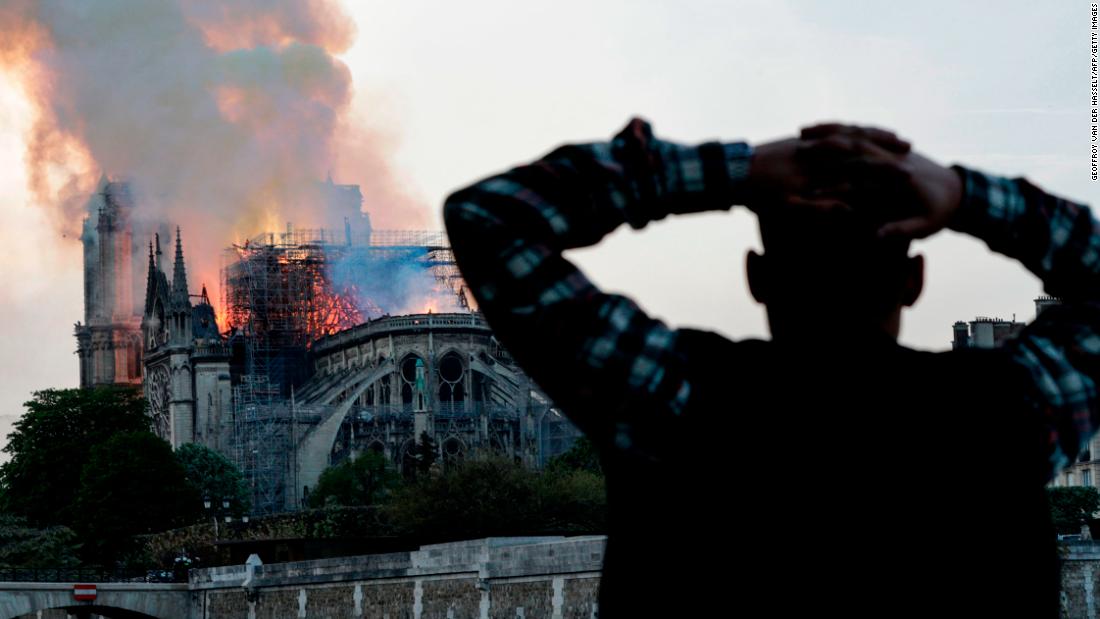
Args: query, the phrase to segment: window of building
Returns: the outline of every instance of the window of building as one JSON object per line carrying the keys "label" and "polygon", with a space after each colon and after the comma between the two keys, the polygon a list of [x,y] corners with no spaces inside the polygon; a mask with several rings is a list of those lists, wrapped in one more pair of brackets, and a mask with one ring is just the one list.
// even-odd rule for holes
{"label": "window of building", "polygon": [[465,398],[464,385],[464,379],[465,373],[461,359],[458,354],[452,352],[444,356],[438,364],[439,386],[439,401],[442,407],[446,408],[455,409],[460,407]]}
{"label": "window of building", "polygon": [[421,370],[424,366],[423,362],[417,355],[409,355],[402,361],[401,368],[401,395],[403,407],[407,411],[417,409],[419,402],[415,402],[418,365]]}
{"label": "window of building", "polygon": [[1082,486],[1090,487],[1092,486],[1091,475],[1091,470],[1086,470],[1081,471],[1081,482]]}

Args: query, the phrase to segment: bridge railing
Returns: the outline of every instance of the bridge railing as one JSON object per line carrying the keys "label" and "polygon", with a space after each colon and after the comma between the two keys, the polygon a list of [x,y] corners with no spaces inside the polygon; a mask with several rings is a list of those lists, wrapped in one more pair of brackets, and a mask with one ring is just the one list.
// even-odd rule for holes
{"label": "bridge railing", "polygon": [[93,568],[16,568],[0,567],[0,582],[98,583],[174,583],[187,582],[187,571],[167,569],[133,570],[105,570]]}

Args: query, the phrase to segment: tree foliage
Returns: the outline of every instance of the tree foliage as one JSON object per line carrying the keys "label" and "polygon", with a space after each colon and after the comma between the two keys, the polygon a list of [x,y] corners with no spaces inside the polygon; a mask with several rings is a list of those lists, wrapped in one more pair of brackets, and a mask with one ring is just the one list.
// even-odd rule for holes
{"label": "tree foliage", "polygon": [[558,474],[546,474],[530,470],[506,458],[491,457],[467,460],[449,468],[440,475],[420,478],[397,491],[384,507],[388,517],[403,534],[426,540],[456,540],[490,536],[545,534],[573,534],[605,532],[606,501],[602,476],[584,470]]}
{"label": "tree foliage", "polygon": [[1081,533],[1081,526],[1087,522],[1100,508],[1100,491],[1092,487],[1059,487],[1057,488],[1048,488],[1048,498],[1051,508],[1051,515],[1054,526],[1058,533],[1067,534]]}
{"label": "tree foliage", "polygon": [[601,473],[584,470],[575,470],[558,473],[545,473],[539,477],[538,490],[538,525],[544,533],[573,534],[606,533],[607,504],[605,479]]}
{"label": "tree foliage", "polygon": [[411,477],[418,478],[424,478],[428,476],[438,457],[438,446],[435,440],[426,431],[422,431],[412,451],[412,457],[415,463],[415,468]]}
{"label": "tree foliage", "polygon": [[24,518],[8,514],[0,514],[0,567],[31,568],[60,568],[75,567],[79,565],[78,553],[80,546],[76,533],[66,526],[52,526],[44,528],[36,528],[29,526]]}
{"label": "tree foliage", "polygon": [[133,535],[159,531],[194,522],[202,513],[201,498],[195,488],[187,481],[184,469],[177,460],[169,444],[150,432],[140,431],[119,434],[92,449],[80,478],[80,489],[75,506],[75,527],[85,541],[85,558],[92,563],[107,566],[133,549]]}
{"label": "tree foliage", "polygon": [[368,451],[354,459],[350,459],[324,470],[315,489],[309,496],[309,506],[314,507],[323,507],[327,505],[356,506],[369,506],[379,504],[398,484],[398,476],[383,454],[373,451]]}
{"label": "tree foliage", "polygon": [[575,440],[570,449],[551,459],[546,466],[547,473],[561,473],[575,471],[586,471],[602,476],[602,469],[598,453],[590,439],[586,436],[581,436]]}
{"label": "tree foliage", "polygon": [[25,517],[31,525],[70,524],[74,515],[70,508],[79,488],[81,467],[88,459],[91,449],[118,433],[149,430],[150,424],[145,412],[146,404],[139,391],[128,388],[103,387],[94,389],[52,389],[36,392],[31,400],[25,404],[26,412],[15,424],[4,452],[10,456],[9,461],[0,466],[0,484],[3,488],[3,508],[7,511]]}
{"label": "tree foliage", "polygon": [[235,515],[246,514],[250,506],[250,500],[248,490],[241,473],[228,459],[218,452],[206,446],[195,443],[187,443],[177,448],[175,455],[177,460],[183,468],[186,479],[200,497],[207,498],[215,505],[220,506],[223,500],[229,500],[231,512]]}

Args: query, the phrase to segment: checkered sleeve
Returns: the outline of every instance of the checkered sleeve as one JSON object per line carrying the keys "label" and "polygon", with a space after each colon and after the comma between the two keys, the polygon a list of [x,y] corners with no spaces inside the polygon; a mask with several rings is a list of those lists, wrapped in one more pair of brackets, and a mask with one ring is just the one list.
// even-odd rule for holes
{"label": "checkered sleeve", "polygon": [[635,119],[610,142],[564,146],[531,163],[481,181],[450,196],[444,205],[444,217],[455,257],[471,291],[496,334],[521,366],[594,441],[623,447],[623,424],[662,424],[682,414],[691,396],[691,378],[677,346],[677,331],[646,315],[634,302],[623,296],[603,293],[561,254],[564,250],[591,245],[624,223],[638,229],[669,214],[728,208],[740,200],[752,151],[746,143],[708,143],[692,147],[654,138],[648,123]]}
{"label": "checkered sleeve", "polygon": [[1069,463],[1085,448],[1100,424],[1100,399],[1096,390],[1100,375],[1100,225],[1088,207],[1046,193],[1025,179],[1002,178],[955,166],[966,187],[963,202],[951,228],[982,238],[992,250],[1017,259],[1043,281],[1045,291],[1063,302],[1044,311],[1007,347],[1015,362],[1024,367],[1031,378],[1027,391],[1031,406],[1042,416],[1049,459],[1048,478]]}

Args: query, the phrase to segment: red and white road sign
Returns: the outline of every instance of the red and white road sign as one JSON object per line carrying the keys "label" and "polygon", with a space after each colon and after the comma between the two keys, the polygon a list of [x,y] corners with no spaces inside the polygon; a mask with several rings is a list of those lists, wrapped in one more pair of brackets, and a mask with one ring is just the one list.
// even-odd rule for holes
{"label": "red and white road sign", "polygon": [[73,596],[76,601],[94,601],[97,596],[97,586],[94,584],[75,584],[73,588]]}

